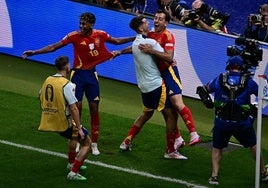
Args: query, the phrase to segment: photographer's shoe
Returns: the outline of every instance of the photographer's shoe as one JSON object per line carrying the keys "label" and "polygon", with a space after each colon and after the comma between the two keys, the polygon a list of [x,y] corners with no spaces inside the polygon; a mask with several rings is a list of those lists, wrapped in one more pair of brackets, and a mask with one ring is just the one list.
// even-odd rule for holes
{"label": "photographer's shoe", "polygon": [[266,165],[265,167],[265,171],[262,175],[261,173],[261,181],[265,183],[267,183],[268,181],[268,165]]}
{"label": "photographer's shoe", "polygon": [[214,185],[219,185],[218,178],[218,176],[212,176],[214,177],[210,177],[208,181],[209,184]]}

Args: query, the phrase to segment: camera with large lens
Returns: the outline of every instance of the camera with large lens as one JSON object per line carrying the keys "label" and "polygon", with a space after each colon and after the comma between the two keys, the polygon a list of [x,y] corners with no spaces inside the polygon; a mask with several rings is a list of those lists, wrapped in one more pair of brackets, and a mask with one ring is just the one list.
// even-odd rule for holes
{"label": "camera with large lens", "polygon": [[171,6],[169,6],[173,14],[174,15],[179,18],[181,18],[183,15],[185,11],[185,10],[186,9],[179,4],[175,2],[177,1],[173,1],[170,5]]}
{"label": "camera with large lens", "polygon": [[236,38],[235,45],[227,47],[227,56],[234,56],[238,55],[244,60],[245,64],[245,68],[256,67],[258,66],[260,61],[262,61],[263,51],[260,46],[259,42],[256,40],[243,37]]}
{"label": "camera with large lens", "polygon": [[263,20],[263,16],[260,14],[255,14],[251,16],[250,19],[253,23],[260,22],[264,21]]}
{"label": "camera with large lens", "polygon": [[198,13],[194,10],[190,10],[188,15],[188,19],[193,20],[199,17]]}
{"label": "camera with large lens", "polygon": [[230,16],[229,14],[224,14],[210,6],[204,3],[203,3],[200,8],[200,12],[203,12],[214,18],[219,19],[221,19],[224,25],[225,24],[226,24]]}

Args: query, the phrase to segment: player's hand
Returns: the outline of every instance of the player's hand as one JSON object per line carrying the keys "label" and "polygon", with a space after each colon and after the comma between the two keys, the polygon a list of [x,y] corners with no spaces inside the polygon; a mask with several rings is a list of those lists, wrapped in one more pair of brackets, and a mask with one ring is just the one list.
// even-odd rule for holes
{"label": "player's hand", "polygon": [[121,55],[121,51],[117,50],[111,52],[113,56],[112,59],[120,55]]}
{"label": "player's hand", "polygon": [[171,65],[173,66],[177,66],[177,62],[174,58]]}
{"label": "player's hand", "polygon": [[29,56],[30,56],[34,55],[35,51],[31,50],[27,50],[29,51],[24,51],[22,55],[22,58],[25,59]]}
{"label": "player's hand", "polygon": [[146,53],[150,53],[152,49],[152,46],[149,44],[140,44],[138,47],[142,52]]}
{"label": "player's hand", "polygon": [[81,140],[84,140],[85,138],[84,131],[83,133],[82,127],[81,127],[78,132],[81,138]]}

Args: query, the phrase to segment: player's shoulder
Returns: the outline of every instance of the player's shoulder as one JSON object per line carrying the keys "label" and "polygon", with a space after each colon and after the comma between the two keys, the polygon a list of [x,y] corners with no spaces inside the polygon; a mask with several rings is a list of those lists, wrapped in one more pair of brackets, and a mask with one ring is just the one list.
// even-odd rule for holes
{"label": "player's shoulder", "polygon": [[79,32],[77,31],[73,31],[69,33],[68,32],[68,36],[74,36],[79,34]]}
{"label": "player's shoulder", "polygon": [[162,35],[167,36],[167,38],[173,37],[173,35],[169,30],[165,29],[162,34]]}
{"label": "player's shoulder", "polygon": [[107,33],[107,32],[103,30],[97,29],[93,29],[92,33],[96,35],[108,34]]}
{"label": "player's shoulder", "polygon": [[147,38],[145,39],[146,43],[148,43],[152,44],[156,43],[156,40],[151,38]]}

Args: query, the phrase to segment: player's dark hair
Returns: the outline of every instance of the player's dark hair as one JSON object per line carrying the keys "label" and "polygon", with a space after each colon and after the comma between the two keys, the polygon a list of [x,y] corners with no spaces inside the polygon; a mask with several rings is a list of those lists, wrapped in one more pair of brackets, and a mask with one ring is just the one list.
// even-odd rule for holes
{"label": "player's dark hair", "polygon": [[57,70],[61,71],[65,69],[64,68],[69,62],[69,58],[66,56],[61,56],[57,57],[55,61],[55,65],[57,69]]}
{"label": "player's dark hair", "polygon": [[132,19],[129,24],[129,27],[135,31],[138,31],[138,27],[143,23],[142,21],[145,17],[141,15],[139,16],[137,16]]}
{"label": "player's dark hair", "polygon": [[96,18],[94,14],[89,12],[84,12],[86,13],[82,13],[79,18],[86,21],[86,22],[90,23],[95,24],[96,20]]}
{"label": "player's dark hair", "polygon": [[156,13],[160,14],[161,13],[165,14],[165,20],[168,22],[170,22],[171,18],[170,14],[166,11],[165,10],[161,10],[161,9],[156,12]]}

